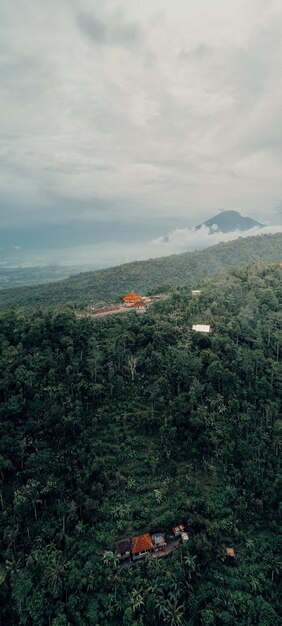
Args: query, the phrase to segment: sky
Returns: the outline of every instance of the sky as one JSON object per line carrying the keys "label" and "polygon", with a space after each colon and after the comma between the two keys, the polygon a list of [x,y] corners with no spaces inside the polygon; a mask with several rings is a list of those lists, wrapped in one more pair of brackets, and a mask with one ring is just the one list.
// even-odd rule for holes
{"label": "sky", "polygon": [[[0,7],[0,225],[0,259],[15,257],[33,261],[90,262],[97,266],[204,246],[206,234],[203,230],[201,241],[191,228],[223,210],[237,210],[266,224],[271,232],[282,225],[282,189],[281,166],[282,136],[282,0],[172,0],[42,0],[2,0]],[[217,243],[216,234],[207,243]]]}

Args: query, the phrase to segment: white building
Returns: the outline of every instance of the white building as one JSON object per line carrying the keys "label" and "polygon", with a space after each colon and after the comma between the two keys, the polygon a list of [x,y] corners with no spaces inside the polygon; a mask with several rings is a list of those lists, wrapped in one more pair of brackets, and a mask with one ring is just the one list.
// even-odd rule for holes
{"label": "white building", "polygon": [[199,296],[201,294],[201,290],[192,290],[192,296]]}
{"label": "white building", "polygon": [[192,330],[196,332],[207,333],[211,333],[211,329],[212,330],[210,325],[209,325],[196,324],[192,326]]}
{"label": "white building", "polygon": [[139,314],[145,314],[147,309],[146,306],[138,306],[140,307],[136,307],[136,313]]}

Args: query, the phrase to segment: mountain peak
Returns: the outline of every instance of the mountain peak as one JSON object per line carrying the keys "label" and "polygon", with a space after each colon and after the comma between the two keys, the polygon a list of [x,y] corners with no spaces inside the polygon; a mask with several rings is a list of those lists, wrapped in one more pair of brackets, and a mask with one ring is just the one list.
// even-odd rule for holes
{"label": "mountain peak", "polygon": [[264,225],[253,219],[248,217],[242,216],[238,211],[232,210],[222,211],[222,212],[200,224],[201,225],[196,226],[196,230],[199,230],[202,226],[206,226],[209,229],[210,233],[218,232],[227,233],[232,232],[237,230],[242,231],[246,231],[256,227],[261,229]]}

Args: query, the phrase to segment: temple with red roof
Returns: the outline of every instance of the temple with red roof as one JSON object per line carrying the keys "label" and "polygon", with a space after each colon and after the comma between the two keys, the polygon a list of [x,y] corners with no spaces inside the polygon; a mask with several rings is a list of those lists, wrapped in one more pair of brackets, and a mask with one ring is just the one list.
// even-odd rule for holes
{"label": "temple with red roof", "polygon": [[133,303],[140,302],[141,301],[141,297],[134,292],[133,291],[122,297],[123,302],[127,304],[131,304]]}

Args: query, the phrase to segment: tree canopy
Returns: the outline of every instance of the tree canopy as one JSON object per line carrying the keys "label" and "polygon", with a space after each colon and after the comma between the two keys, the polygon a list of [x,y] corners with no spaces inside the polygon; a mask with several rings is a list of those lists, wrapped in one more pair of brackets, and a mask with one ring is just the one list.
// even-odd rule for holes
{"label": "tree canopy", "polygon": [[[281,625],[281,542],[281,458],[282,436],[281,394],[282,382],[281,359],[281,267],[257,263],[246,268],[235,268],[203,283],[200,297],[192,297],[190,287],[184,286],[172,291],[167,299],[156,303],[145,316],[128,315],[95,320],[78,316],[72,307],[2,312],[0,320],[0,482],[0,617],[2,626],[138,626]],[[173,525],[184,521],[192,538],[164,559],[146,558],[136,565],[119,566],[113,547],[116,540],[148,532],[170,532]],[[225,563],[226,546],[234,545],[237,566],[230,567]],[[190,332],[194,323],[212,325],[212,335]]]}

